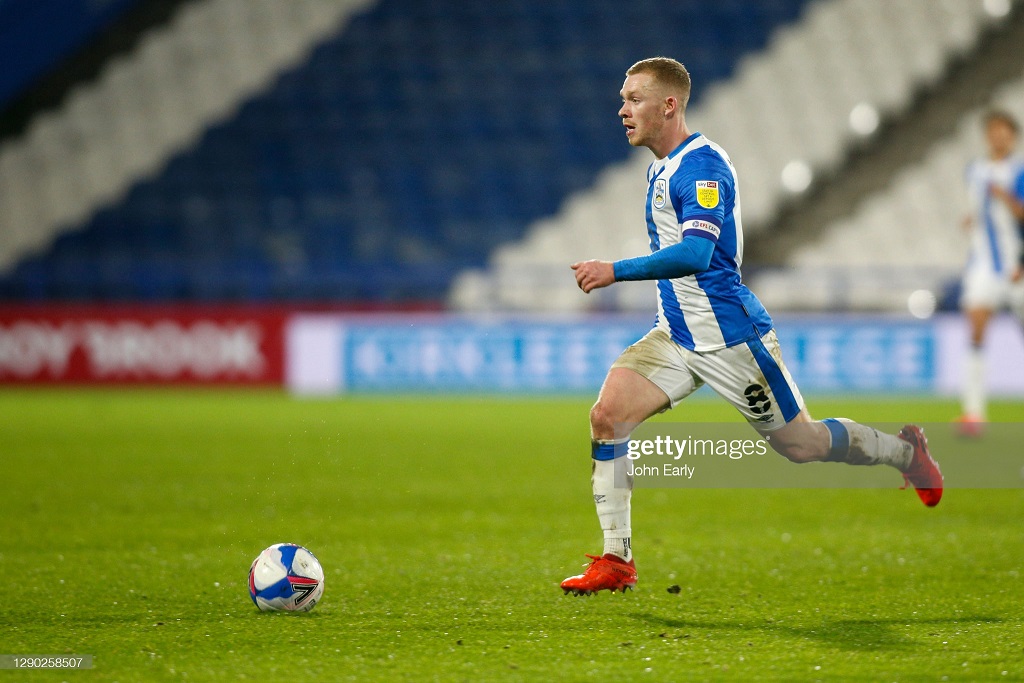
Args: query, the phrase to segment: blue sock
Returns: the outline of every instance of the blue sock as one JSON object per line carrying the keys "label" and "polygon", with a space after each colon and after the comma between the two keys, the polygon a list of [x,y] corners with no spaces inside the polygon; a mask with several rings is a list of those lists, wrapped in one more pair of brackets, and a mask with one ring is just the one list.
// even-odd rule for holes
{"label": "blue sock", "polygon": [[608,461],[626,455],[628,448],[627,444],[628,440],[624,439],[619,441],[592,440],[592,458],[595,460]]}
{"label": "blue sock", "polygon": [[831,437],[831,445],[829,453],[824,461],[838,462],[842,462],[846,461],[849,454],[849,433],[846,427],[839,419],[833,418],[827,418],[821,421],[829,430]]}

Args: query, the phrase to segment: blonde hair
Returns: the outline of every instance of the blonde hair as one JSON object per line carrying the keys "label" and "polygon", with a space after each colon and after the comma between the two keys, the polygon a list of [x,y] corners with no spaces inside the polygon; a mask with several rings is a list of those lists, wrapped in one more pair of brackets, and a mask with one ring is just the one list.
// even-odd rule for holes
{"label": "blonde hair", "polygon": [[680,97],[681,105],[684,110],[689,99],[691,88],[690,74],[682,63],[674,59],[665,57],[653,57],[636,62],[626,71],[626,75],[630,76],[643,73],[651,74],[659,83],[668,87]]}

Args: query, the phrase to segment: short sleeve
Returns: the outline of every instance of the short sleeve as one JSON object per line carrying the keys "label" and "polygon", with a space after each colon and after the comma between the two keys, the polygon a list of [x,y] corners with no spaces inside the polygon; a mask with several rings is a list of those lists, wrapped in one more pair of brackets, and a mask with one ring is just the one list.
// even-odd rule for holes
{"label": "short sleeve", "polygon": [[695,234],[717,242],[726,216],[726,208],[729,198],[733,196],[732,174],[725,162],[717,155],[708,154],[681,169],[673,178],[673,198],[677,211],[677,219],[681,228],[683,237],[689,234]]}

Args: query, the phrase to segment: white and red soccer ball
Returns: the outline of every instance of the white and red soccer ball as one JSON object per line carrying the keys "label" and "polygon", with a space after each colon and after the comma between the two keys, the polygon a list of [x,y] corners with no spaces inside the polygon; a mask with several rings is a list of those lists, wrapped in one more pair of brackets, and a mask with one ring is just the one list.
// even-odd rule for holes
{"label": "white and red soccer ball", "polygon": [[261,552],[252,564],[249,574],[249,589],[252,600],[261,611],[309,612],[320,601],[324,588],[324,572],[318,560],[309,550],[296,544],[282,543],[273,545]]}

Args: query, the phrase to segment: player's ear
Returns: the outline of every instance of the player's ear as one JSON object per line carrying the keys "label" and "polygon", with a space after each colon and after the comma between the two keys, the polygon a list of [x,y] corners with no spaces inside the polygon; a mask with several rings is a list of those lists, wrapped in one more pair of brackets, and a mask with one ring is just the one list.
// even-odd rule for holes
{"label": "player's ear", "polygon": [[664,99],[665,108],[665,112],[664,114],[666,118],[672,115],[672,114],[678,107],[678,99],[674,96],[669,96]]}

